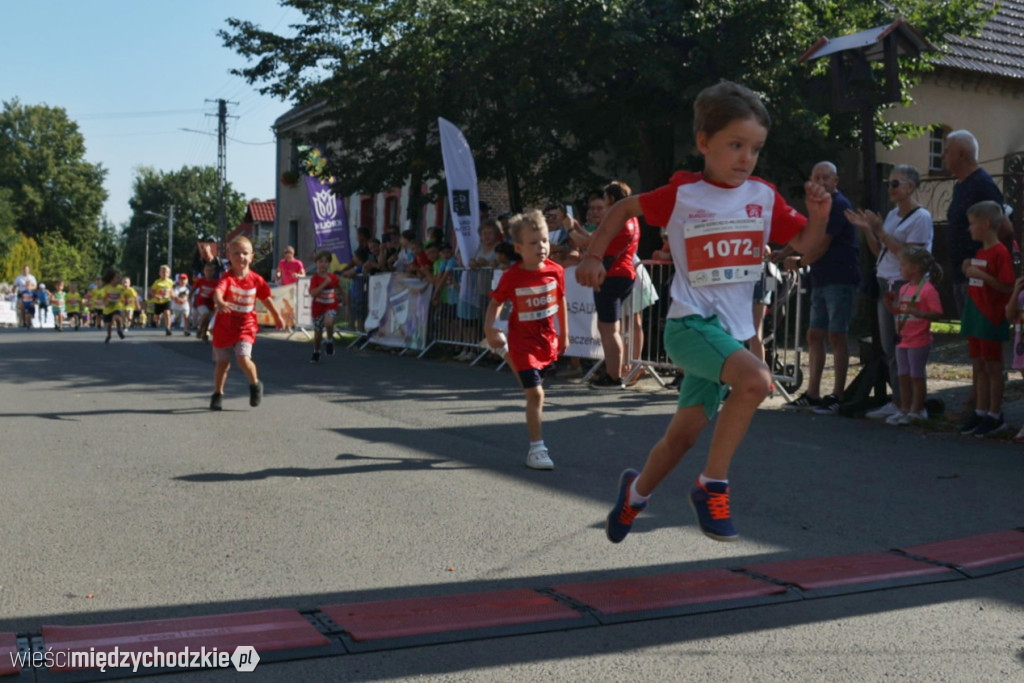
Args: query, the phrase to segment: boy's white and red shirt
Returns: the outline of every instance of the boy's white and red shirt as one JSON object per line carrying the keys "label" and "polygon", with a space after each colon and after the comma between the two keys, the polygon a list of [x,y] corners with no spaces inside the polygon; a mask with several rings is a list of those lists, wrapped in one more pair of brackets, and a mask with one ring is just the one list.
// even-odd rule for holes
{"label": "boy's white and red shirt", "polygon": [[765,243],[786,244],[806,225],[807,219],[789,205],[771,184],[753,176],[737,187],[714,183],[698,173],[680,171],[673,175],[668,185],[639,196],[640,205],[647,224],[665,228],[675,269],[671,290],[672,301],[667,317],[678,318],[694,315],[705,317],[718,316],[723,328],[741,342],[755,335],[752,313],[753,287],[761,276]]}
{"label": "boy's white and red shirt", "polygon": [[212,345],[217,348],[233,347],[238,341],[254,342],[258,329],[256,301],[271,297],[270,287],[262,276],[250,270],[246,276],[238,277],[229,271],[222,276],[215,289],[221,293],[225,303],[230,308],[230,312],[217,311],[215,318]]}
{"label": "boy's white and red shirt", "polygon": [[325,312],[329,310],[337,310],[338,306],[337,291],[339,284],[339,279],[337,273],[329,273],[323,276],[318,273],[314,273],[311,277],[309,283],[310,290],[314,289],[320,285],[324,280],[329,280],[328,284],[314,297],[311,306],[311,314],[313,318],[317,318]]}
{"label": "boy's white and red shirt", "polygon": [[555,321],[565,294],[564,269],[559,265],[547,259],[535,270],[522,269],[521,263],[514,264],[503,273],[496,287],[489,296],[498,303],[512,301],[513,309],[509,319],[508,341],[510,362],[517,371],[529,369],[543,369],[557,360],[559,353],[558,334]]}

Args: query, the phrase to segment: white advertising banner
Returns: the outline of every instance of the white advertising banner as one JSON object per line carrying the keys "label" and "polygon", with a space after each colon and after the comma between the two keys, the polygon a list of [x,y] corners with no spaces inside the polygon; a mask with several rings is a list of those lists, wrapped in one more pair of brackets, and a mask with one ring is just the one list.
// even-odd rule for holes
{"label": "white advertising banner", "polygon": [[469,261],[475,254],[479,245],[479,237],[477,231],[479,224],[479,200],[475,162],[470,148],[463,134],[455,125],[440,116],[438,121],[450,211],[458,249],[461,254],[463,264],[468,265]]}

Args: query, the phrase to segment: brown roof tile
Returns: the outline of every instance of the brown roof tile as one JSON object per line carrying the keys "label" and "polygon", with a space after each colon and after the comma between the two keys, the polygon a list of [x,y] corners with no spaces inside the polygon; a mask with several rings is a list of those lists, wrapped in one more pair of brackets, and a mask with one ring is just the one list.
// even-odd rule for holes
{"label": "brown roof tile", "polygon": [[996,14],[988,21],[978,37],[946,36],[947,45],[944,51],[945,55],[935,61],[936,66],[1024,81],[1024,0],[1000,0]]}

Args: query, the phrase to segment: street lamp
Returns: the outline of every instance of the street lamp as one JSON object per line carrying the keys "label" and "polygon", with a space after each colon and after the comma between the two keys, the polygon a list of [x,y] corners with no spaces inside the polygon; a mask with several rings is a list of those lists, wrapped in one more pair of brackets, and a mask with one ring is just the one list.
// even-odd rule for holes
{"label": "street lamp", "polygon": [[144,268],[144,276],[142,286],[147,289],[149,285],[149,247],[150,235],[152,231],[156,226],[148,226],[145,233]]}
{"label": "street lamp", "polygon": [[168,250],[167,265],[173,270],[173,240],[174,218],[174,206],[170,205],[167,215],[147,210],[142,213],[167,220],[168,232]]}

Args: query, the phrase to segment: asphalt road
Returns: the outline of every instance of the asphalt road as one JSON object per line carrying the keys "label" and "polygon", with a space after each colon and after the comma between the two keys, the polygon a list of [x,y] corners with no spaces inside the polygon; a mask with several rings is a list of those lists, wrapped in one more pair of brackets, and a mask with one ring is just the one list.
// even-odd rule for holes
{"label": "asphalt road", "polygon": [[[640,465],[675,407],[672,391],[598,393],[565,381],[549,386],[544,434],[557,468],[550,473],[527,470],[521,393],[510,374],[377,351],[341,351],[318,366],[308,364],[309,345],[261,336],[254,355],[267,389],[263,405],[250,409],[242,373],[232,369],[223,413],[207,411],[213,373],[208,348],[194,339],[145,330],[103,345],[101,333],[0,329],[0,501],[5,539],[0,557],[0,631],[38,632],[42,624],[79,625],[190,616],[549,585],[883,550],[1024,526],[1024,446],[888,427],[868,421],[783,413],[773,398],[758,414],[733,466],[733,510],[742,538],[733,544],[714,543],[699,534],[685,498],[707,446],[707,436],[655,497],[625,543],[608,544],[602,528],[622,468]],[[262,680],[601,681],[609,680],[724,681],[1024,680],[1024,569],[991,577],[614,626],[262,665],[254,673],[200,672],[161,677],[166,681]]]}

